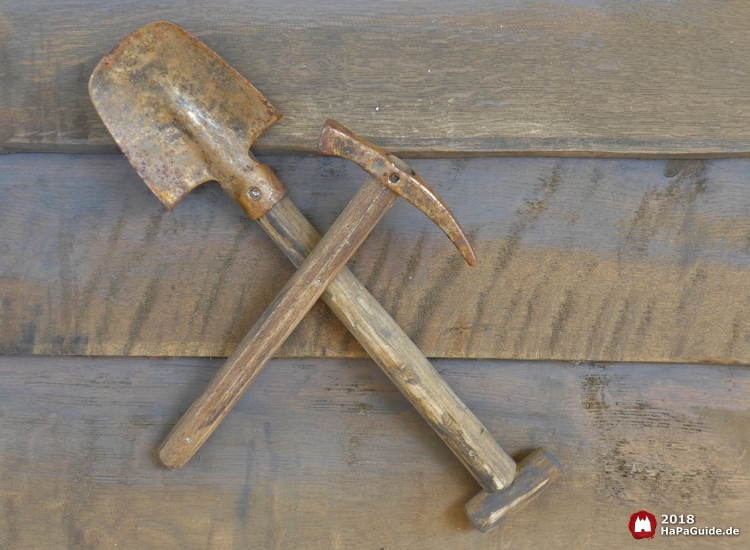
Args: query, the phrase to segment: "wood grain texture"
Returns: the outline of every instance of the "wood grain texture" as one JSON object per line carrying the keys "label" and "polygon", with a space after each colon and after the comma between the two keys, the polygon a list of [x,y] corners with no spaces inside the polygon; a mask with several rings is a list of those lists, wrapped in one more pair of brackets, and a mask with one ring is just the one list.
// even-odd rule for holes
{"label": "wood grain texture", "polygon": [[506,154],[650,156],[726,156],[750,154],[750,58],[746,55],[750,42],[750,4],[741,0],[717,3],[698,0],[609,2],[604,0],[478,1],[456,3],[340,1],[320,5],[298,0],[267,2],[226,1],[219,7],[194,0],[159,3],[149,0],[65,3],[5,0],[0,6],[0,147],[5,151],[112,152],[115,146],[90,104],[85,85],[97,61],[129,33],[155,19],[170,19],[197,35],[254,84],[286,118],[257,141],[258,151],[281,150],[313,151],[324,119],[334,117],[360,134],[403,156]]}
{"label": "wood grain texture", "polygon": [[[694,513],[699,524],[741,528],[740,537],[711,537],[711,548],[746,548],[750,464],[747,460],[750,383],[748,368],[699,365],[622,365],[440,360],[436,364],[448,381],[517,459],[544,445],[564,463],[564,474],[538,498],[496,530],[485,534],[473,529],[462,507],[480,488],[381,372],[366,360],[274,360],[190,465],[177,473],[158,467],[153,451],[183,408],[199,393],[221,363],[217,360],[177,359],[2,357],[0,395],[0,546],[19,550],[120,548],[124,549],[365,548],[505,549],[530,547],[608,549],[634,544],[626,526],[631,513],[644,508],[654,513]],[[661,543],[677,548],[706,548],[706,540],[677,537]]]}
{"label": "wood grain texture", "polygon": [[[458,357],[587,360],[750,362],[750,196],[747,192],[750,161],[738,159],[687,162],[676,166],[659,160],[507,159],[418,160],[411,163],[443,196],[470,235],[480,264],[470,269],[437,228],[410,205],[398,201],[349,263],[352,271],[428,357]],[[122,156],[9,155],[0,159],[0,348],[4,353],[227,356],[294,272],[292,266],[270,240],[216,184],[200,187],[167,213]],[[357,166],[336,159],[265,157],[318,230],[326,230],[367,177]],[[364,351],[320,302],[281,348],[281,356],[364,356]]]}

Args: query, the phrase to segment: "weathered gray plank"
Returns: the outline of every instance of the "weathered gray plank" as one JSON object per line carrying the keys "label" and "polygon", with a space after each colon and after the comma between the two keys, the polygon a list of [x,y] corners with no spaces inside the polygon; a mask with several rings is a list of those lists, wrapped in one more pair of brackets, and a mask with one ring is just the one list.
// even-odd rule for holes
{"label": "weathered gray plank", "polygon": [[611,2],[600,0],[568,0],[432,3],[423,1],[403,3],[350,0],[322,4],[295,0],[260,3],[232,0],[220,6],[191,0],[162,3],[145,0],[69,3],[4,1],[0,7],[0,151],[113,152],[114,145],[89,102],[85,85],[96,62],[123,37],[152,19],[171,19],[199,36],[258,87],[286,117],[258,141],[258,150],[314,150],[321,124],[328,117],[336,118],[360,134],[408,156],[491,154],[703,156],[747,155],[750,151],[750,59],[746,53],[750,44],[750,5],[746,2],[663,1]]}
{"label": "weathered gray plank", "polygon": [[[428,219],[401,200],[392,208],[350,265],[357,276],[428,356],[584,360],[750,362],[750,194],[750,160],[738,159],[687,162],[677,174],[662,160],[493,159],[418,160],[412,163],[445,198],[474,240],[480,263],[475,269],[464,265],[456,251]],[[293,269],[269,240],[216,185],[208,185],[187,197],[172,211],[167,213],[121,156],[10,155],[0,159],[0,349],[5,353],[226,356],[289,278]],[[358,167],[340,160],[283,156],[266,158],[289,188],[291,196],[321,231],[327,229],[366,176]],[[283,356],[361,356],[364,352],[320,303],[281,350]]]}
{"label": "weathered gray plank", "polygon": [[[366,360],[274,360],[189,466],[179,471],[166,471],[155,464],[153,450],[219,365],[219,360],[4,357],[0,359],[0,547],[17,549],[104,548],[216,548],[622,548],[633,540],[627,530],[629,515],[643,508],[655,514],[695,514],[698,526],[740,527],[740,537],[710,538],[711,548],[746,548],[750,467],[747,459],[750,370],[740,367],[693,365],[604,365],[516,362],[437,361],[445,377],[515,458],[543,444],[563,462],[564,475],[539,498],[497,530],[484,535],[471,528],[462,505],[480,489],[476,483],[373,363]],[[675,537],[670,548],[706,548],[706,538]]]}

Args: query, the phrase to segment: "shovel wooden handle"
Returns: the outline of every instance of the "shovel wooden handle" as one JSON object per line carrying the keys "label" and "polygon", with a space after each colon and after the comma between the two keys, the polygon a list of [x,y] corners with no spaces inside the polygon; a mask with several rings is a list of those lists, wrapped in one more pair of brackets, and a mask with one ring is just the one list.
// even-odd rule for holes
{"label": "shovel wooden handle", "polygon": [[[340,272],[327,288],[322,297],[326,303],[425,420],[441,438],[487,493],[497,493],[512,483],[516,473],[516,463],[500,446],[489,431],[455,393],[421,351],[346,266]],[[299,267],[321,238],[319,234],[286,196],[258,222],[295,265]]]}

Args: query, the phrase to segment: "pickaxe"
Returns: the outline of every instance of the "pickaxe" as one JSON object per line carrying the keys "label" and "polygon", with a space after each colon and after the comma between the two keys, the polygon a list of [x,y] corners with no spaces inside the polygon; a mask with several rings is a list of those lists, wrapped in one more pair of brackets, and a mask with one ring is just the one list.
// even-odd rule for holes
{"label": "pickaxe", "polygon": [[167,467],[178,468],[185,464],[243,392],[257,372],[320,294],[331,308],[484,488],[466,507],[474,525],[485,531],[501,523],[512,510],[522,507],[560,475],[560,466],[550,454],[539,448],[518,465],[499,446],[477,418],[465,406],[393,320],[343,265],[395,199],[394,187],[400,189],[442,227],[468,259],[472,258],[467,240],[444,203],[403,162],[332,124],[329,135],[344,145],[333,147],[346,156],[355,156],[380,179],[369,180],[360,192],[355,205],[347,208],[322,248],[337,251],[333,256],[316,252],[319,235],[284,195],[286,190],[267,166],[261,164],[248,152],[253,141],[280,116],[264,97],[205,45],[175,24],[155,21],[133,33],[102,59],[92,75],[89,88],[94,105],[117,142],[145,182],[169,209],[193,188],[206,181],[217,180],[254,220],[255,218],[298,268],[304,263],[301,277],[292,286],[305,295],[300,307],[271,307],[255,325],[271,327],[259,332],[251,330],[250,337],[263,344],[262,349],[247,349],[244,339],[217,374],[208,400],[198,401],[160,449],[160,457]]}

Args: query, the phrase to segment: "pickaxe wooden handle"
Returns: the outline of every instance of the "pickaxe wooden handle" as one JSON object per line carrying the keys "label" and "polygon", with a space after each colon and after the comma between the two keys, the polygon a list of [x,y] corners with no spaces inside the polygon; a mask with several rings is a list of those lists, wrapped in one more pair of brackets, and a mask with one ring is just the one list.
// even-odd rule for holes
{"label": "pickaxe wooden handle", "polygon": [[[298,268],[321,237],[284,195],[286,190],[268,167],[259,163],[248,151],[255,138],[281,117],[265,98],[240,75],[200,41],[172,22],[156,21],[134,32],[102,59],[92,74],[89,86],[92,102],[121,149],[153,192],[169,209],[198,184],[216,179],[253,219],[257,220]],[[510,512],[526,503],[560,474],[559,464],[545,452],[535,452],[519,464],[518,474],[514,479],[515,463],[496,443],[490,434],[457,397],[412,342],[345,267],[324,292],[323,298],[337,315],[484,488],[466,507],[474,525],[484,531],[500,523]],[[187,453],[162,451],[162,460],[173,468],[185,464],[194,451],[194,446]],[[396,197],[378,183],[377,192],[368,184],[365,189],[382,208]],[[310,286],[319,290],[325,284],[318,275]],[[369,206],[369,216],[377,217],[378,206]],[[196,440],[186,434],[181,443],[190,444]],[[495,493],[512,481],[511,485],[500,493]],[[232,386],[233,399],[239,386]]]}
{"label": "pickaxe wooden handle", "polygon": [[[468,261],[475,263],[475,258],[464,234],[448,209],[431,189],[401,161],[354,135],[333,121],[328,121],[321,136],[321,151],[331,154],[353,156],[377,174],[361,188],[324,237],[315,247],[299,269],[237,347],[202,395],[193,404],[166,438],[158,452],[163,463],[172,468],[182,467],[209,436],[247,388],[257,374],[316,301],[400,194],[440,221],[440,225],[463,252]],[[327,296],[348,322],[355,335],[466,466],[485,489],[495,493],[508,485],[515,477],[515,463],[500,447],[481,423],[463,404],[404,333],[350,273],[348,284],[336,286]],[[260,218],[262,226],[272,235],[282,228],[290,242],[299,242],[300,236],[290,237],[289,232],[297,229],[302,218],[286,198]],[[347,306],[340,308],[342,295]],[[350,316],[352,306],[358,318]]]}

